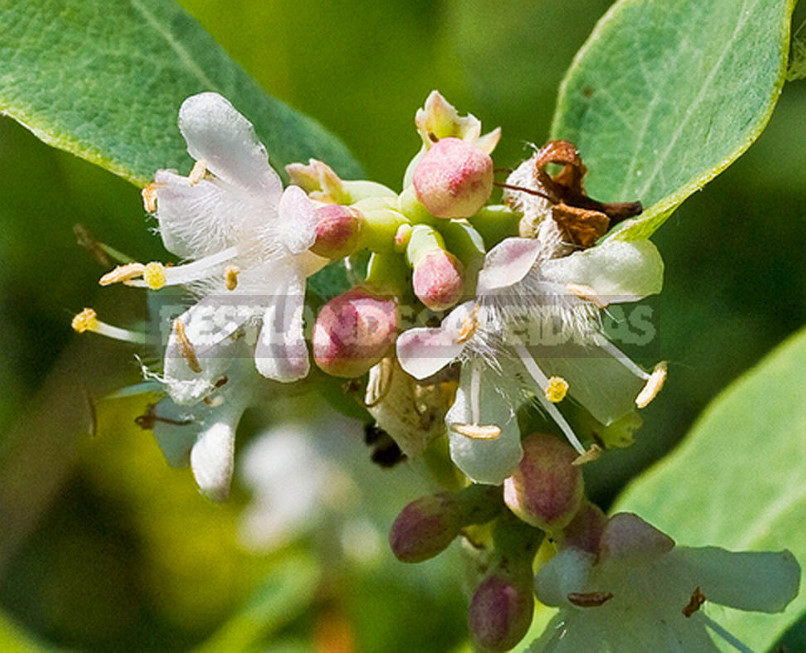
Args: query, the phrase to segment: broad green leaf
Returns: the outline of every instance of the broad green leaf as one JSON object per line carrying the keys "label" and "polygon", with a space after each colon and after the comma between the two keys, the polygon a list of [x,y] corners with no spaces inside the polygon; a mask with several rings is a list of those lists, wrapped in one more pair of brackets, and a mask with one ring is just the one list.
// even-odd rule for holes
{"label": "broad green leaf", "polygon": [[[802,331],[779,347],[758,366],[728,388],[709,407],[679,449],[631,485],[619,499],[615,509],[633,511],[669,534],[681,545],[715,545],[734,550],[779,550],[787,548],[797,557],[802,569],[806,569],[806,407],[806,331]],[[716,608],[709,614],[756,651],[772,645],[806,610],[806,594],[802,578],[801,595],[780,615],[761,615]]]}
{"label": "broad green leaf", "polygon": [[619,0],[603,18],[576,57],[563,82],[552,128],[553,137],[570,140],[578,146],[589,171],[586,187],[593,198],[612,201],[641,200],[646,210],[640,217],[624,222],[614,233],[621,239],[645,238],[655,231],[684,199],[703,186],[741,155],[760,134],[770,117],[786,77],[791,15],[795,0]]}
{"label": "broad green leaf", "polygon": [[346,148],[320,125],[267,94],[240,68],[193,18],[171,0],[0,0],[0,111],[19,121],[50,145],[72,152],[141,186],[149,182],[158,168],[189,169],[191,163],[176,125],[178,109],[185,97],[203,91],[216,91],[227,97],[255,126],[270,155],[272,164],[279,169],[291,161],[305,161],[311,156],[325,160],[345,177],[358,175],[361,170]]}

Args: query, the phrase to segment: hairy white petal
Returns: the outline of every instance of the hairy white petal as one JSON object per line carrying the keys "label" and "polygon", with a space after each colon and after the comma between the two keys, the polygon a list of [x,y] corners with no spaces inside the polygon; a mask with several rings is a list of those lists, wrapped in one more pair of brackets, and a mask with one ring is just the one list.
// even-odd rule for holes
{"label": "hairy white petal", "polygon": [[583,251],[579,251],[565,257],[548,260],[541,265],[540,270],[541,276],[547,280],[562,284],[572,283],[590,287],[607,303],[636,301],[648,295],[659,293],[662,287],[663,271],[663,263],[657,248],[649,240],[625,241],[611,240]]}
{"label": "hairy white petal", "polygon": [[221,421],[216,421],[204,430],[199,436],[190,453],[190,464],[197,483],[202,493],[213,501],[220,502],[224,501],[228,498],[234,463],[234,451],[235,429],[238,420],[226,419],[232,416],[225,415]]}
{"label": "hairy white petal", "polygon": [[314,205],[303,190],[297,186],[289,186],[283,193],[278,206],[278,238],[291,253],[299,254],[307,250],[313,245],[316,235],[316,215]]}
{"label": "hairy white petal", "polygon": [[233,185],[271,197],[279,196],[282,186],[279,176],[269,165],[266,149],[259,141],[250,122],[234,108],[230,102],[217,93],[207,92],[188,97],[182,104],[179,114],[179,127],[188,145],[188,152],[197,161],[203,160],[209,170],[219,178]]}
{"label": "hairy white petal", "polygon": [[521,281],[532,268],[540,253],[542,245],[539,241],[532,239],[510,237],[503,240],[494,247],[486,254],[483,266],[478,276],[477,289],[478,294],[482,295],[491,291],[509,287]]}

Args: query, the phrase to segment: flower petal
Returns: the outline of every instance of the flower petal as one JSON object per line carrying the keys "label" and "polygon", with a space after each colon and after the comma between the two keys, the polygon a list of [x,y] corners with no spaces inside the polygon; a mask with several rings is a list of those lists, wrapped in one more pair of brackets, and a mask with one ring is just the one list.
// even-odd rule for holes
{"label": "flower petal", "polygon": [[448,428],[451,458],[461,471],[477,483],[499,485],[509,476],[520,461],[523,454],[519,429],[514,411],[507,399],[497,390],[498,380],[491,377],[495,372],[485,368],[480,386],[479,403],[480,422],[482,426],[496,426],[502,431],[495,439],[475,439],[462,434],[453,429],[452,424],[473,424],[473,414],[471,381],[473,361],[462,367],[459,387],[454,403],[446,415],[445,421]]}
{"label": "flower petal", "polygon": [[648,240],[625,241],[609,240],[602,244],[583,251],[576,252],[568,256],[549,260],[542,264],[540,270],[541,276],[547,280],[563,284],[571,283],[592,288],[598,297],[607,303],[636,301],[645,296],[659,293],[662,287],[663,273],[663,261],[656,247]]}
{"label": "flower petal", "polygon": [[732,552],[716,547],[678,547],[669,554],[685,569],[695,587],[698,586],[709,601],[743,610],[773,613],[782,611],[798,594],[800,578],[800,566],[790,551],[770,552]]}
{"label": "flower petal", "polygon": [[157,404],[154,408],[154,413],[161,419],[156,421],[151,430],[166,460],[171,467],[186,467],[189,463],[190,451],[197,439],[200,425],[195,412],[187,407],[179,405],[169,399],[165,399]]}
{"label": "flower petal", "polygon": [[277,294],[270,298],[270,302],[265,311],[255,351],[255,360],[259,373],[266,377],[281,382],[290,382],[302,379],[309,373],[309,357],[303,331],[303,320],[305,281],[299,273],[289,272],[289,277],[279,286]]}
{"label": "flower petal", "polygon": [[481,295],[492,291],[511,286],[521,281],[532,268],[538,257],[542,245],[539,240],[523,238],[511,237],[503,240],[494,247],[486,254],[483,266],[478,276],[477,293]]}
{"label": "flower petal", "polygon": [[221,179],[235,186],[272,197],[280,196],[282,185],[279,177],[269,164],[266,149],[259,141],[251,123],[233,107],[229,101],[217,93],[205,92],[187,98],[182,104],[179,114],[179,128],[187,143],[190,155],[197,161],[204,160],[208,169]]}
{"label": "flower petal", "polygon": [[193,404],[204,398],[215,386],[231,366],[233,358],[244,355],[237,340],[233,337],[250,316],[251,312],[238,305],[223,304],[215,295],[201,300],[177,318],[183,324],[184,332],[180,333],[175,319],[166,347],[164,358],[164,382],[173,401],[181,405]]}
{"label": "flower petal", "polygon": [[308,250],[314,243],[316,236],[316,214],[314,205],[303,190],[297,186],[289,186],[282,194],[278,208],[278,235],[280,240],[291,253],[298,254]]}
{"label": "flower petal", "polygon": [[201,492],[210,499],[216,502],[223,502],[228,498],[234,463],[234,452],[235,430],[238,419],[233,420],[231,415],[225,415],[220,421],[216,421],[202,431],[199,436],[190,453],[190,463],[195,478]]}
{"label": "flower petal", "polygon": [[638,377],[631,370],[602,347],[579,345],[571,342],[560,345],[530,348],[536,363],[549,376],[560,376],[569,383],[568,393],[577,401],[598,421],[605,425],[611,424],[635,408],[635,400],[645,384],[645,379]]}
{"label": "flower petal", "polygon": [[229,195],[224,188],[204,179],[192,187],[187,178],[167,170],[161,170],[156,173],[155,179],[157,198],[157,216],[160,234],[166,249],[176,255],[185,258],[199,258],[223,249],[229,245],[229,216],[233,209]]}

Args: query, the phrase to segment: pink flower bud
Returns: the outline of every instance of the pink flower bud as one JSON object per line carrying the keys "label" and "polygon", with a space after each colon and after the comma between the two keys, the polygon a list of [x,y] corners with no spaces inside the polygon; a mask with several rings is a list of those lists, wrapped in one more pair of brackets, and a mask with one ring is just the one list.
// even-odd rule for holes
{"label": "pink flower bud", "polygon": [[524,522],[547,531],[555,531],[567,526],[579,509],[583,498],[584,486],[581,468],[572,464],[578,455],[571,447],[556,437],[544,434],[533,434],[522,442],[524,453],[521,461],[510,477],[504,481],[504,502]]}
{"label": "pink flower bud", "polygon": [[374,294],[363,288],[356,287],[330,300],[320,311],[313,328],[313,353],[316,364],[326,373],[341,377],[356,377],[365,373],[382,358],[396,337],[398,313],[396,299],[392,297],[385,298]]}
{"label": "pink flower bud", "polygon": [[488,576],[479,586],[472,597],[468,617],[468,623],[475,649],[490,651],[508,651],[522,640],[529,628],[533,614],[534,604],[531,573],[525,574],[525,578],[510,578],[508,574],[497,571]]}
{"label": "pink flower bud", "polygon": [[457,138],[450,137],[441,139],[426,152],[417,166],[413,176],[413,183],[418,199],[433,216],[444,218],[460,218],[472,216],[483,207],[491,195],[493,184],[493,162],[490,156],[469,143]]}
{"label": "pink flower bud", "polygon": [[361,213],[352,207],[335,204],[328,204],[317,209],[316,214],[316,240],[310,251],[318,255],[333,259],[341,258],[352,253],[356,246],[361,225]]}
{"label": "pink flower bud", "polygon": [[455,305],[460,298],[463,286],[463,266],[455,256],[444,250],[438,248],[430,251],[421,258],[414,267],[413,274],[413,288],[415,294],[425,306],[432,310],[438,311],[445,310]]}
{"label": "pink flower bud", "polygon": [[598,506],[586,501],[581,507],[570,523],[563,529],[560,541],[562,548],[573,547],[594,554],[598,553],[601,538],[608,521],[606,516]]}
{"label": "pink flower bud", "polygon": [[431,496],[426,496],[408,504],[395,520],[389,535],[389,540],[393,553],[400,561],[413,563],[423,561],[435,556],[446,548],[458,534],[461,527],[460,512],[455,496],[444,492]]}

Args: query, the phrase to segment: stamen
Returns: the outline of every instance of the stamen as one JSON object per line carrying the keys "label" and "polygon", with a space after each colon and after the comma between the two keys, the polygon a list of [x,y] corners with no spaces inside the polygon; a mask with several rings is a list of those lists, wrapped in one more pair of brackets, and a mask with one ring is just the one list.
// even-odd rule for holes
{"label": "stamen", "polygon": [[150,213],[155,213],[157,209],[156,203],[157,199],[157,191],[159,186],[155,181],[142,188],[141,194],[145,210]]}
{"label": "stamen", "polygon": [[661,362],[656,365],[648,379],[646,384],[639,394],[635,399],[635,403],[638,408],[644,408],[655,398],[662,388],[665,382],[667,375],[667,363]]}
{"label": "stamen", "polygon": [[603,451],[601,447],[597,444],[593,444],[587,451],[576,458],[571,464],[574,466],[580,466],[596,460],[600,457]]}
{"label": "stamen", "polygon": [[479,305],[477,304],[469,316],[464,320],[462,324],[456,340],[457,344],[462,344],[469,340],[478,328],[478,323]]}
{"label": "stamen", "polygon": [[142,274],[143,279],[147,286],[152,290],[158,290],[166,285],[166,279],[165,268],[161,262],[153,261],[145,265]]}
{"label": "stamen", "polygon": [[548,379],[548,384],[545,390],[545,395],[547,400],[553,403],[558,403],[562,401],[568,393],[569,385],[567,381],[561,377],[557,376],[553,376]]}
{"label": "stamen", "polygon": [[143,275],[146,266],[141,263],[133,262],[117,266],[111,271],[102,276],[99,281],[100,286],[105,286],[121,282],[125,282]]}
{"label": "stamen", "polygon": [[203,159],[196,161],[188,177],[190,186],[195,186],[204,178],[207,173],[207,161]]}
{"label": "stamen", "polygon": [[[569,442],[578,453],[583,456],[587,453],[571,427],[554,404],[552,403],[543,395],[537,394],[538,398],[546,411],[559,427]],[[545,393],[548,386],[549,380],[535,362],[524,345],[516,345],[515,350],[530,375],[534,380],[542,391]]]}
{"label": "stamen", "polygon": [[184,324],[180,318],[176,318],[173,323],[173,327],[176,334],[180,353],[185,360],[189,368],[196,373],[201,373],[202,369],[196,355],[195,350],[187,335],[186,329]]}
{"label": "stamen", "polygon": [[88,330],[91,331],[95,331],[98,325],[97,314],[92,308],[85,308],[82,312],[76,314],[72,320],[71,326],[77,333],[82,333]]}
{"label": "stamen", "polygon": [[471,424],[453,423],[449,426],[453,431],[471,439],[486,440],[498,439],[502,432],[501,428],[495,425],[485,425]]}
{"label": "stamen", "polygon": [[145,334],[135,332],[130,330],[112,326],[97,319],[97,314],[92,308],[85,308],[83,311],[74,316],[71,325],[76,332],[81,333],[88,331],[114,339],[135,344],[146,344]]}
{"label": "stamen", "polygon": [[[239,253],[237,247],[233,246],[197,260],[190,263],[174,266],[161,266],[164,274],[164,285],[174,286],[191,282],[201,279],[213,273],[212,269],[233,258]],[[142,276],[138,274],[132,274],[126,281],[126,285],[137,287],[146,287],[153,288],[144,280],[139,280],[131,277]],[[159,264],[154,262],[155,266]]]}
{"label": "stamen", "polygon": [[705,595],[701,591],[699,586],[697,586],[691,596],[689,603],[683,608],[682,612],[685,617],[690,617],[699,610],[701,606],[705,603],[706,599]]}
{"label": "stamen", "polygon": [[741,653],[753,653],[753,650],[738,639],[724,628],[704,614],[702,611],[698,611],[692,616],[696,619],[702,620],[706,626],[712,630],[734,648]]}
{"label": "stamen", "polygon": [[237,287],[238,281],[238,276],[240,272],[240,268],[234,265],[230,265],[225,268],[224,275],[225,279],[225,283],[227,290],[232,291]]}
{"label": "stamen", "polygon": [[650,379],[650,375],[633,362],[629,357],[616,347],[604,336],[598,336],[595,341],[597,345],[601,347],[628,369],[632,373],[636,376],[647,381]]}
{"label": "stamen", "polygon": [[567,594],[567,600],[574,605],[584,608],[599,607],[615,596],[610,592],[599,592],[577,593],[576,592]]}
{"label": "stamen", "polygon": [[477,425],[480,424],[480,402],[481,380],[481,375],[479,367],[475,362],[471,362],[471,385],[470,400],[471,416],[473,423]]}
{"label": "stamen", "polygon": [[602,309],[606,308],[608,306],[608,302],[604,300],[596,293],[595,289],[587,285],[572,283],[568,283],[564,286],[569,292],[584,300],[594,304],[597,308]]}

